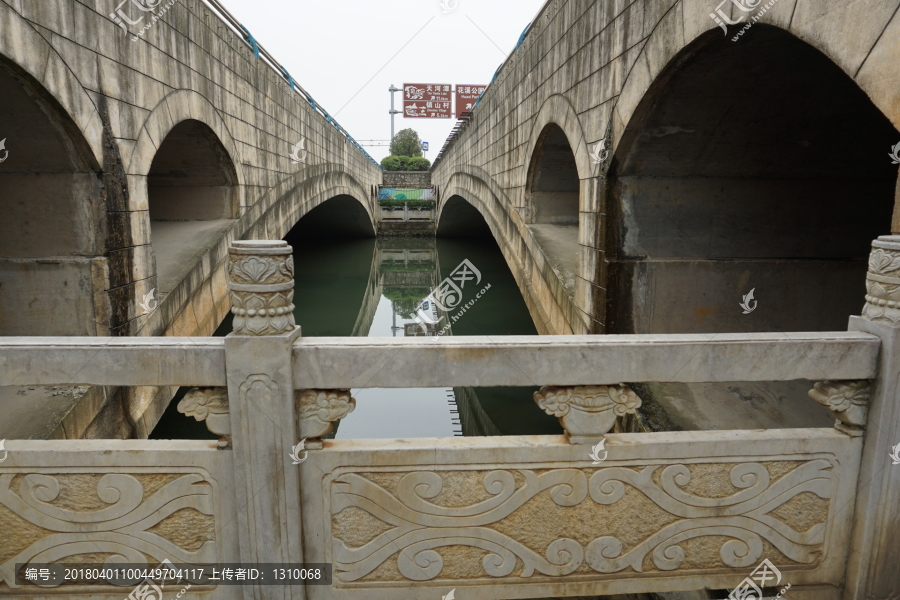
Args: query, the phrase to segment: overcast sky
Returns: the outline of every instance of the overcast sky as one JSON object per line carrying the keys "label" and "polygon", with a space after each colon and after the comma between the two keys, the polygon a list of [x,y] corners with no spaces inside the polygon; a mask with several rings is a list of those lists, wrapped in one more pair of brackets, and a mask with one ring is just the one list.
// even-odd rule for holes
{"label": "overcast sky", "polygon": [[[522,32],[543,5],[544,0],[442,0],[457,8],[445,13],[439,0],[221,0],[223,4],[325,109],[357,140],[388,140],[390,136],[390,84],[400,87],[405,83],[488,84],[497,68],[514,48]],[[396,115],[396,131],[413,127],[430,146],[427,157],[433,161],[455,123],[456,119],[414,119]],[[365,147],[378,162],[388,154],[387,147]],[[396,109],[402,109],[402,93],[396,93]]]}

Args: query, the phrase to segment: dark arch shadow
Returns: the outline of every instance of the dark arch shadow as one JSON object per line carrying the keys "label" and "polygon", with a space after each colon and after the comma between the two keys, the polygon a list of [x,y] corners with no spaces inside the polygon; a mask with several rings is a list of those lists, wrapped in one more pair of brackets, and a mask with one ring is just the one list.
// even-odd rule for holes
{"label": "dark arch shadow", "polygon": [[[701,37],[677,55],[651,86],[628,125],[611,164],[607,254],[610,258],[609,331],[613,333],[682,333],[785,330],[804,331],[845,329],[848,315],[858,313],[863,301],[867,257],[871,240],[889,231],[898,171],[886,155],[899,134],[855,82],[818,50],[777,27],[759,24],[735,43],[714,31]],[[739,303],[752,289],[759,309],[745,315]]]}
{"label": "dark arch shadow", "polygon": [[475,207],[460,196],[453,196],[447,200],[440,215],[440,219],[437,225],[437,236],[448,238],[460,238],[493,239],[493,235],[483,216]]}
{"label": "dark arch shadow", "polygon": [[551,123],[544,127],[539,137],[530,161],[526,185],[525,196],[529,217],[528,222],[538,224],[572,225],[578,223],[580,182],[574,154],[564,131],[557,124]]}
{"label": "dark arch shadow", "polygon": [[338,336],[367,335],[375,309],[371,306],[373,299],[376,304],[380,294],[374,284],[375,231],[365,210],[355,198],[347,195],[339,195],[328,200],[311,210],[294,225],[284,238],[293,248],[295,256],[305,258],[296,260],[296,288],[299,294],[305,287],[317,289],[319,298],[313,307],[307,303],[305,308],[298,308],[295,315],[298,324],[304,328],[304,335],[319,336]]}
{"label": "dark arch shadow", "polygon": [[106,285],[92,268],[92,259],[106,255],[105,232],[106,194],[98,174],[101,170],[94,160],[87,142],[72,119],[46,89],[14,64],[0,57],[0,140],[6,148],[0,151],[0,316],[0,335],[54,336],[65,335],[95,335],[106,330],[108,323],[97,311],[103,305]]}
{"label": "dark arch shadow", "polygon": [[160,292],[164,294],[172,291],[194,265],[201,254],[217,241],[234,222],[237,216],[237,175],[230,156],[214,132],[205,123],[190,119],[176,125],[166,136],[153,159],[147,178],[148,204],[152,243],[155,257]]}

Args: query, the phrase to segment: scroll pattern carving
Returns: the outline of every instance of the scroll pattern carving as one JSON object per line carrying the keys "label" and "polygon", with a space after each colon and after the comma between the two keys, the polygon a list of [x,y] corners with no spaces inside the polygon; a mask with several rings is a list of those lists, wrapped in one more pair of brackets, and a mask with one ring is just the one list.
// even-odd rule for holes
{"label": "scroll pattern carving", "polygon": [[227,266],[228,284],[232,299],[234,319],[234,332],[239,335],[263,336],[289,333],[295,329],[293,297],[294,269],[291,247],[285,242],[266,241],[236,241],[229,249],[229,261]]}
{"label": "scroll pattern carving", "polygon": [[865,305],[861,315],[868,320],[887,323],[895,326],[900,324],[900,244],[892,240],[897,236],[881,237],[873,243],[873,249],[870,253],[866,286],[867,292]]}
{"label": "scroll pattern carving", "polygon": [[[438,578],[444,567],[443,557],[435,550],[442,547],[466,546],[486,551],[480,563],[484,574],[495,578],[510,577],[518,564],[523,569],[513,577],[530,578],[536,573],[551,577],[568,575],[581,568],[583,572],[616,573],[629,569],[643,573],[647,556],[657,570],[670,571],[680,568],[688,557],[683,547],[688,540],[706,537],[718,544],[718,559],[728,567],[745,568],[760,562],[766,542],[791,560],[806,564],[815,563],[824,553],[827,508],[823,508],[820,523],[792,523],[778,510],[802,494],[828,501],[835,483],[834,465],[829,460],[815,459],[773,477],[762,463],[719,464],[723,484],[733,491],[728,495],[701,496],[691,487],[693,475],[690,465],[651,465],[640,468],[555,469],[539,473],[529,470],[497,470],[481,473],[486,498],[465,506],[439,504],[429,501],[441,495],[446,478],[451,479],[459,472],[408,471],[390,490],[362,473],[342,473],[333,480],[331,494],[332,523],[347,509],[364,512],[385,524],[372,538],[352,546],[333,536],[333,558],[337,580],[347,584],[366,578],[366,584],[379,580],[373,573],[396,554],[396,570],[407,580],[426,581]],[[655,531],[637,537],[602,535],[577,541],[587,525],[577,519],[561,518],[571,532],[536,548],[533,518],[519,536],[506,526],[526,504],[553,505],[626,515],[637,523],[644,515],[628,511],[627,489],[633,502],[635,492],[669,515],[666,523]],[[546,525],[559,536],[560,519]]]}
{"label": "scroll pattern carving", "polygon": [[869,382],[865,380],[859,381],[831,381],[817,382],[812,390],[808,392],[809,396],[830,410],[837,420],[834,427],[854,437],[861,436],[866,425],[868,410],[868,404],[871,391]]}
{"label": "scroll pattern carving", "polygon": [[612,385],[573,386],[567,387],[545,386],[533,394],[535,401],[547,414],[558,417],[570,440],[575,443],[601,437],[612,429],[616,417],[634,413],[641,405],[641,400],[631,388],[624,384]]}
{"label": "scroll pattern carving", "polygon": [[93,499],[69,499],[65,506],[56,502],[75,475],[63,474],[27,474],[23,476],[9,473],[0,475],[0,505],[12,513],[8,518],[17,518],[49,532],[0,565],[0,580],[15,589],[15,563],[51,563],[82,554],[113,553],[129,563],[159,562],[167,558],[173,562],[194,563],[216,562],[215,540],[206,540],[195,550],[188,550],[171,541],[152,528],[182,509],[192,509],[210,517],[209,522],[214,525],[213,489],[201,474],[169,474],[174,478],[145,497],[145,475],[107,473],[100,478],[96,486],[96,496],[107,506],[98,510],[77,510],[71,504],[80,500],[87,506],[93,506]]}

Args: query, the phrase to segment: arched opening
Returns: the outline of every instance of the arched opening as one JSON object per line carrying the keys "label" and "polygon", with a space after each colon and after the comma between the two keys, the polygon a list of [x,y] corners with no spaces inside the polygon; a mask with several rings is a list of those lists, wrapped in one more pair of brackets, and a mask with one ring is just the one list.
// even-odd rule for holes
{"label": "arched opening", "polygon": [[105,253],[103,226],[106,207],[97,165],[86,142],[73,121],[45,89],[15,66],[0,60],[0,139],[4,148],[0,150],[0,327],[0,335],[40,336],[95,335],[107,326],[102,307],[106,283],[101,277],[102,267],[93,260]]}
{"label": "arched opening", "polygon": [[186,120],[175,126],[166,137],[156,153],[147,177],[149,213],[152,245],[155,253],[160,291],[164,293],[171,291],[193,265],[197,255],[214,243],[235,219],[237,211],[237,177],[231,158],[215,134],[207,125],[195,120]]}
{"label": "arched opening", "polygon": [[573,151],[563,130],[555,124],[551,123],[544,128],[538,139],[529,169],[526,190],[526,205],[530,210],[530,222],[536,224],[577,225],[579,216],[579,177]]}
{"label": "arched opening", "polygon": [[821,52],[779,28],[759,24],[735,43],[715,31],[703,36],[679,54],[653,84],[631,119],[611,165],[609,245],[610,271],[608,315],[610,333],[687,333],[741,331],[805,331],[846,329],[849,314],[858,314],[864,300],[866,264],[871,239],[889,232],[898,169],[886,156],[899,134],[856,84]]}
{"label": "arched opening", "polygon": [[468,202],[459,196],[453,196],[447,200],[441,213],[437,228],[437,236],[442,237],[493,239],[493,237],[489,227],[479,211]]}

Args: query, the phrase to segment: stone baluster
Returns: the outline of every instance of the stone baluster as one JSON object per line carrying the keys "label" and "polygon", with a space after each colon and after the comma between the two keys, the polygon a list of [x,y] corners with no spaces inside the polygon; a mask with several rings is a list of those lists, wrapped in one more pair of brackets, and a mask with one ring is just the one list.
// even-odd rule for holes
{"label": "stone baluster", "polygon": [[231,420],[226,387],[207,387],[205,388],[192,388],[179,402],[177,410],[189,417],[193,417],[198,421],[204,421],[209,431],[221,436],[218,447],[224,449],[230,445],[231,439]]}
{"label": "stone baluster", "polygon": [[[843,599],[848,600],[862,598],[894,598],[900,591],[900,569],[896,568],[900,536],[900,464],[891,458],[897,454],[894,449],[900,442],[900,330],[900,236],[882,236],[873,242],[868,267],[865,303],[861,317],[850,317],[850,330],[872,333],[881,339],[878,376],[872,387],[867,417],[863,414],[866,423],[859,482],[857,488],[854,522]],[[847,424],[849,419],[840,415],[852,414],[854,400],[859,400],[859,394],[844,390],[856,397],[840,405],[848,409],[836,414],[841,423]]]}
{"label": "stone baluster", "polygon": [[612,430],[617,417],[632,414],[641,406],[641,400],[631,388],[624,384],[612,385],[571,386],[565,387],[545,386],[533,395],[538,405],[548,414],[558,417],[571,444],[593,444],[603,439],[604,435]]}
{"label": "stone baluster", "polygon": [[307,389],[296,392],[297,411],[299,415],[299,425],[300,435],[304,440],[306,449],[313,450],[322,448],[323,444],[320,438],[332,431],[334,422],[345,417],[356,408],[356,400],[350,396],[350,390],[331,390]]}
{"label": "stone baluster", "polygon": [[[248,563],[303,563],[300,497],[300,466],[292,464],[292,449],[299,441],[292,371],[292,346],[300,334],[293,315],[294,268],[291,248],[285,241],[234,241],[229,250],[227,279],[233,305],[234,329],[225,339],[232,446],[234,454],[236,503],[241,511],[237,514],[242,562]],[[303,586],[246,585],[242,587],[245,599],[306,599]]]}

